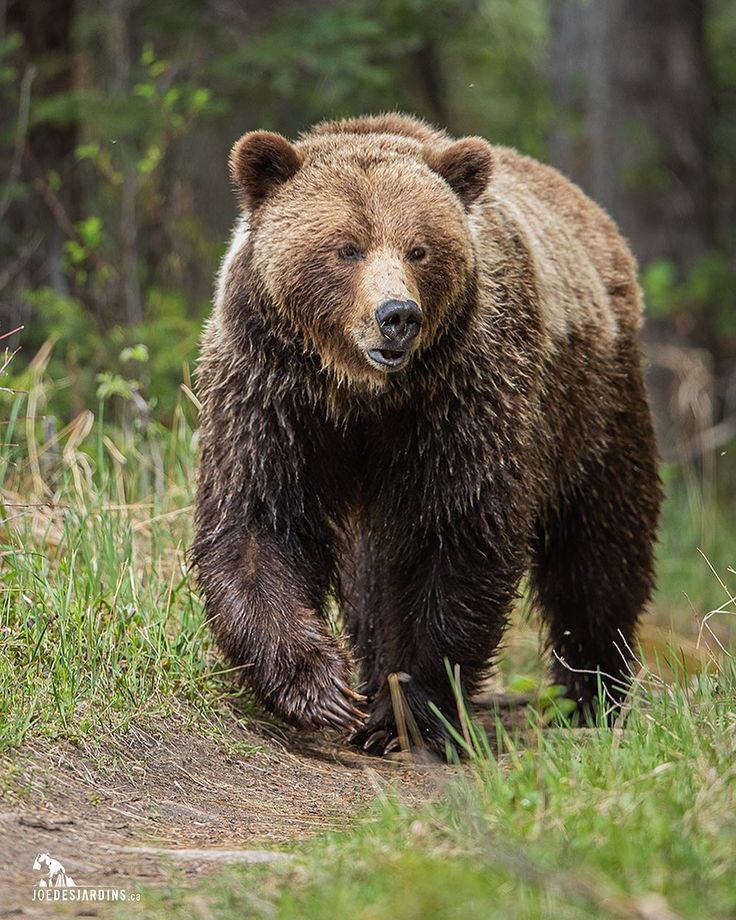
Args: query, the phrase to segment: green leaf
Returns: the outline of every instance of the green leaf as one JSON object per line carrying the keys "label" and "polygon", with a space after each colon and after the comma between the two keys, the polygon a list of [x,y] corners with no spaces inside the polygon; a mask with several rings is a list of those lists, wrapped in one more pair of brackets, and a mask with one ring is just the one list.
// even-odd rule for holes
{"label": "green leaf", "polygon": [[516,675],[508,682],[508,690],[514,693],[523,694],[533,693],[537,689],[538,681],[533,678],[523,675]]}
{"label": "green leaf", "polygon": [[153,84],[143,83],[139,83],[134,86],[133,91],[135,95],[145,99],[151,100],[154,96],[155,92],[155,88]]}
{"label": "green leaf", "polygon": [[121,362],[135,361],[142,362],[146,362],[149,358],[149,354],[147,346],[144,344],[140,343],[133,346],[124,348],[120,354]]}
{"label": "green leaf", "polygon": [[99,143],[89,143],[87,144],[78,145],[75,152],[77,159],[81,161],[85,159],[97,159],[100,151]]}
{"label": "green leaf", "polygon": [[74,265],[81,263],[87,256],[87,250],[77,240],[67,240],[64,244],[64,250],[70,263]]}
{"label": "green leaf", "polygon": [[180,90],[176,87],[173,87],[164,94],[163,101],[165,107],[173,109],[177,102],[179,101],[181,94]]}
{"label": "green leaf", "polygon": [[149,174],[153,172],[160,162],[162,158],[162,151],[158,146],[154,145],[149,148],[145,157],[138,161],[137,168],[140,173]]}
{"label": "green leaf", "polygon": [[90,249],[95,248],[100,244],[102,224],[101,218],[95,216],[91,216],[83,220],[78,222],[76,226],[83,241]]}
{"label": "green leaf", "polygon": [[149,66],[155,61],[155,56],[152,43],[150,42],[144,42],[141,58],[141,63],[145,66]]}
{"label": "green leaf", "polygon": [[116,396],[126,400],[132,399],[134,393],[138,388],[137,381],[127,380],[118,374],[108,372],[97,374],[96,378],[98,385],[96,393],[98,399],[103,400]]}

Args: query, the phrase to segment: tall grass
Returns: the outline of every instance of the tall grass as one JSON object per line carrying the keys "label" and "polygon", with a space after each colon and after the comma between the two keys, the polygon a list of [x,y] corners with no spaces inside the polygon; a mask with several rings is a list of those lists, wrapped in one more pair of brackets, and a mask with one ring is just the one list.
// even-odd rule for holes
{"label": "tall grass", "polygon": [[713,461],[713,479],[704,481],[690,468],[664,467],[666,499],[658,549],[658,588],[655,605],[658,623],[670,626],[681,635],[695,635],[700,632],[702,617],[713,611],[720,611],[713,624],[721,637],[727,638],[734,633],[736,610],[733,600],[736,588],[736,444],[729,450],[723,450]]}
{"label": "tall grass", "polygon": [[94,735],[150,713],[187,708],[207,714],[225,692],[188,566],[185,552],[190,540],[190,511],[196,451],[195,410],[183,395],[169,430],[148,422],[145,428],[126,430],[103,420],[107,406],[101,403],[97,419],[85,412],[44,442],[43,412],[54,384],[44,377],[43,361],[35,361],[25,379],[26,391],[6,394],[8,404],[0,462],[0,585],[0,748],[18,744],[30,731],[48,736]]}
{"label": "tall grass", "polygon": [[151,919],[192,916],[219,920],[235,916],[313,920],[335,915],[347,920],[434,920],[478,918],[623,918],[657,920],[732,918],[736,913],[736,765],[733,758],[736,727],[736,667],[727,656],[696,676],[681,672],[672,684],[663,684],[657,673],[644,667],[624,721],[616,730],[552,728],[534,720],[528,730],[511,735],[499,728],[494,746],[487,744],[478,725],[472,728],[472,759],[462,772],[440,778],[436,798],[420,809],[407,807],[389,793],[352,829],[300,846],[290,864],[229,870],[201,884],[194,892],[179,888],[147,893],[143,901]]}

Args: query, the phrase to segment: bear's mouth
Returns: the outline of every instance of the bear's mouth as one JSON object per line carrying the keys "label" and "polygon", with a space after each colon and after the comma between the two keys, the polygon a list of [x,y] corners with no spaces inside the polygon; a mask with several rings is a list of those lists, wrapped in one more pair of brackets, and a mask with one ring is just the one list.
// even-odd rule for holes
{"label": "bear's mouth", "polygon": [[366,353],[372,362],[384,369],[396,369],[402,366],[405,362],[408,356],[408,350],[384,349],[368,349]]}

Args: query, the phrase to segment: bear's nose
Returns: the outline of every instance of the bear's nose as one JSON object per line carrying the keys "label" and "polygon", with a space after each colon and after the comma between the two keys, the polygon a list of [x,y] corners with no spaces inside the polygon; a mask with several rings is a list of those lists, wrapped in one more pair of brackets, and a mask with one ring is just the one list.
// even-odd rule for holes
{"label": "bear's nose", "polygon": [[382,334],[391,344],[406,345],[419,334],[423,318],[422,312],[418,305],[412,300],[388,300],[377,309],[375,315],[377,323]]}

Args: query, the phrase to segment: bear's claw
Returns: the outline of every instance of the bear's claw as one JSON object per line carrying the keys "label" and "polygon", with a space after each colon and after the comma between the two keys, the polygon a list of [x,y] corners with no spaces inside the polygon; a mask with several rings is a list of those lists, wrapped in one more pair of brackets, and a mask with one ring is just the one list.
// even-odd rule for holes
{"label": "bear's claw", "polygon": [[386,729],[380,728],[371,731],[369,727],[365,726],[360,726],[349,739],[349,742],[362,749],[367,753],[377,756],[384,756],[400,747],[400,739]]}
{"label": "bear's claw", "polygon": [[346,695],[352,699],[359,702],[366,702],[368,697],[355,691],[351,688],[345,685],[339,685],[340,690]]}
{"label": "bear's claw", "polygon": [[343,698],[337,697],[323,704],[321,716],[324,722],[339,730],[357,730],[362,727],[368,717],[367,714],[358,709]]}
{"label": "bear's claw", "polygon": [[371,733],[367,738],[362,745],[363,750],[370,752],[373,749],[379,748],[382,743],[391,738],[387,730],[380,729]]}

